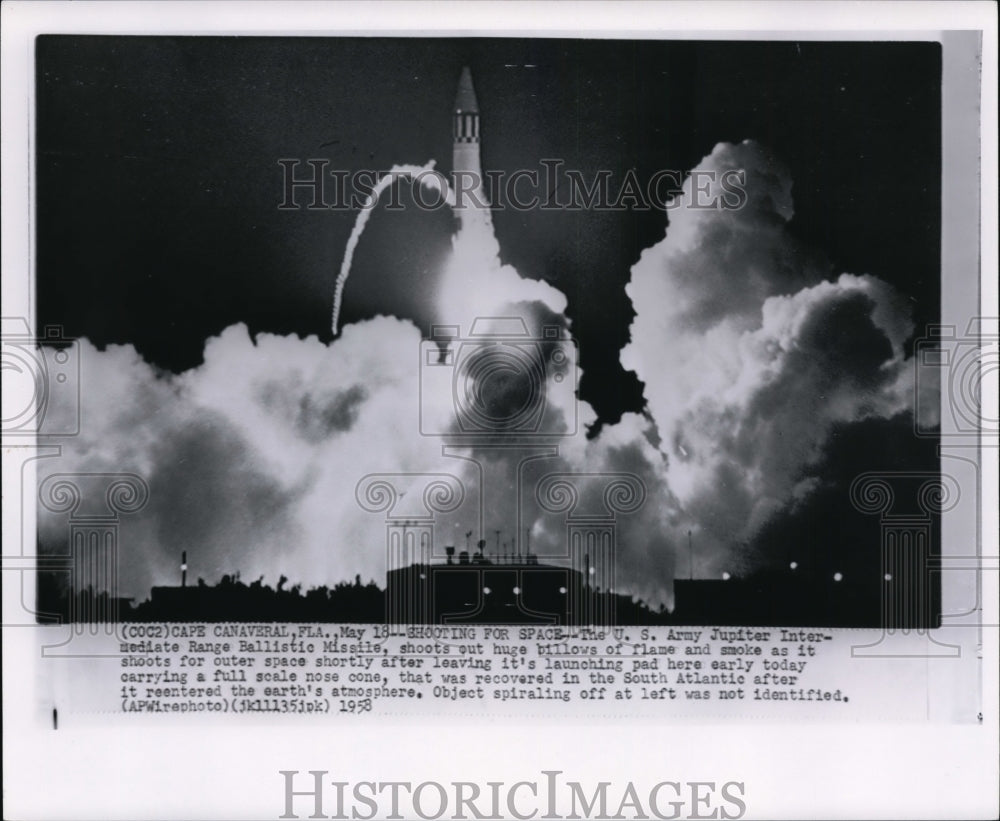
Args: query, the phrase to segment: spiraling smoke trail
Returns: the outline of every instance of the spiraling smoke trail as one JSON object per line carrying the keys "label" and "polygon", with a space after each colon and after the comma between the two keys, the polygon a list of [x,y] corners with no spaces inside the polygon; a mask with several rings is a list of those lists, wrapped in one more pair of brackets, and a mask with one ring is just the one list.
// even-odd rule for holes
{"label": "spiraling smoke trail", "polygon": [[403,176],[418,178],[421,184],[429,188],[436,188],[450,206],[454,207],[454,197],[444,177],[440,174],[432,174],[437,161],[431,159],[425,166],[405,165],[394,165],[386,176],[382,177],[373,188],[359,214],[347,244],[335,288],[332,315],[332,331],[335,338],[339,332],[339,315],[342,303],[343,291],[351,268],[356,247],[382,192]]}

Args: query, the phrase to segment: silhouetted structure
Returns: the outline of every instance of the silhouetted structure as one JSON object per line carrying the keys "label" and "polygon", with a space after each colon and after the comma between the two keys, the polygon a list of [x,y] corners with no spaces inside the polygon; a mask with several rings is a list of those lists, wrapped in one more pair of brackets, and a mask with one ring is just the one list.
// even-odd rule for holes
{"label": "silhouetted structure", "polygon": [[302,592],[300,584],[286,590],[284,576],[275,588],[265,586],[261,578],[248,585],[241,582],[237,575],[223,577],[217,585],[206,585],[202,579],[197,585],[153,587],[149,599],[134,606],[131,599],[109,597],[106,592],[95,593],[91,587],[74,595],[55,586],[54,579],[39,575],[38,608],[45,621],[67,623],[91,622],[96,623],[139,621],[272,622],[382,623],[384,616],[384,591],[372,581],[364,585],[358,576],[353,583],[342,582],[332,587],[322,586]]}
{"label": "silhouetted structure", "polygon": [[801,568],[763,571],[746,577],[674,580],[674,610],[651,610],[647,604],[599,585],[598,560],[584,551],[572,568],[543,563],[535,555],[507,554],[492,558],[485,554],[482,540],[475,553],[446,548],[446,562],[417,561],[387,571],[384,591],[373,581],[363,584],[360,579],[302,591],[299,583],[287,589],[284,575],[274,587],[263,584],[263,577],[245,585],[237,574],[223,576],[217,585],[198,584],[153,587],[149,599],[135,605],[132,599],[112,596],[91,586],[75,592],[60,582],[58,572],[39,572],[37,606],[39,623],[102,624],[130,621],[194,621],[297,622],[419,624],[506,623],[569,625],[646,624],[848,627],[927,630],[941,626],[941,585],[930,576],[928,557],[910,550],[924,570],[918,574],[911,559],[902,560],[900,551],[887,551],[878,574],[804,573]]}
{"label": "silhouetted structure", "polygon": [[300,584],[286,589],[284,576],[274,588],[258,580],[246,585],[236,576],[224,576],[217,585],[160,586],[152,588],[149,599],[140,603],[88,589],[72,593],[56,586],[54,574],[39,574],[38,609],[40,622],[91,624],[136,621],[200,621],[368,623],[529,623],[562,625],[604,623],[592,617],[610,613],[616,624],[855,627],[901,629],[932,629],[940,626],[940,588],[931,587],[929,606],[884,615],[882,603],[895,595],[892,584],[907,584],[890,578],[856,580],[802,577],[790,572],[761,573],[746,578],[674,580],[675,608],[655,610],[633,597],[592,587],[577,570],[539,563],[536,556],[496,564],[485,557],[462,555],[452,564],[416,564],[388,572],[386,591],[373,581],[363,584],[359,578],[330,587],[322,586],[302,592]]}
{"label": "silhouetted structure", "polygon": [[132,616],[133,620],[152,621],[281,621],[378,623],[382,621],[384,609],[384,592],[372,581],[363,585],[358,575],[353,583],[342,582],[333,587],[321,586],[302,593],[300,584],[285,590],[286,577],[282,577],[275,588],[268,587],[259,579],[246,586],[238,577],[224,576],[217,586],[209,586],[200,580],[196,586],[154,587],[149,600],[137,606]]}
{"label": "silhouetted structure", "polygon": [[470,558],[463,550],[458,563],[437,564],[416,564],[387,573],[386,619],[389,624],[423,623],[492,623],[593,624],[603,609],[603,598],[582,573],[572,569],[539,563],[536,556],[513,559],[506,563],[496,563],[481,555]]}
{"label": "silhouetted structure", "polygon": [[782,579],[770,575],[750,578],[675,580],[675,597],[674,620],[680,623],[695,625],[766,626],[877,626],[879,611],[877,598],[873,598],[867,590],[859,590],[857,585],[833,582],[811,583],[795,578]]}
{"label": "silhouetted structure", "polygon": [[912,586],[912,580],[894,579],[890,576],[850,581],[832,576],[821,578],[803,578],[787,574],[759,574],[744,579],[674,580],[675,605],[672,617],[674,623],[697,625],[767,626],[883,627],[889,629],[930,629],[940,626],[940,588],[921,587],[918,592],[929,597],[924,607],[884,613],[882,602],[895,596],[895,588]]}

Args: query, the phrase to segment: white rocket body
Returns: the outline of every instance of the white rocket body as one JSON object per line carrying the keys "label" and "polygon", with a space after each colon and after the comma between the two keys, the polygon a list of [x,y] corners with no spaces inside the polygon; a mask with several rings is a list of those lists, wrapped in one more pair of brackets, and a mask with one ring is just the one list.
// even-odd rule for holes
{"label": "white rocket body", "polygon": [[453,169],[452,188],[456,199],[455,211],[462,221],[463,227],[476,223],[487,225],[491,224],[489,203],[485,191],[480,155],[480,122],[478,105],[473,87],[470,69],[464,66],[460,77],[453,115]]}

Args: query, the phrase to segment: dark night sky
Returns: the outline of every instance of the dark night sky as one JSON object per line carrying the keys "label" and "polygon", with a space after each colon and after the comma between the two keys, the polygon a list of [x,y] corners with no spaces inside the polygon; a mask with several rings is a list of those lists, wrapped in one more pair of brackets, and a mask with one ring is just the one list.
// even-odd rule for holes
{"label": "dark night sky", "polygon": [[[484,39],[98,37],[46,36],[37,39],[37,269],[39,324],[62,324],[70,336],[86,336],[96,343],[131,342],[152,363],[177,372],[200,363],[204,339],[238,321],[253,330],[329,337],[333,284],[355,213],[280,211],[283,158],[328,158],[333,168],[387,170],[393,163],[437,161],[442,172],[450,170],[450,110],[461,65],[471,65],[482,112],[483,162],[488,169],[538,168],[540,158],[559,158],[588,175],[609,168],[617,180],[632,167],[643,181],[660,168],[688,170],[718,142],[756,139],[771,148],[791,169],[796,212],[790,227],[798,237],[828,256],[835,270],[878,275],[911,297],[918,328],[938,313],[940,221],[940,48],[934,43],[755,43]],[[641,385],[617,363],[633,312],[622,288],[639,253],[662,238],[666,224],[662,211],[504,212],[494,216],[503,259],[526,276],[547,279],[566,293],[585,373],[580,393],[607,421],[641,405]],[[376,215],[358,250],[341,319],[347,322],[377,313],[419,314],[420,299],[405,291],[387,300],[378,275],[389,265],[417,290],[428,285],[448,246],[450,221],[438,214]]]}

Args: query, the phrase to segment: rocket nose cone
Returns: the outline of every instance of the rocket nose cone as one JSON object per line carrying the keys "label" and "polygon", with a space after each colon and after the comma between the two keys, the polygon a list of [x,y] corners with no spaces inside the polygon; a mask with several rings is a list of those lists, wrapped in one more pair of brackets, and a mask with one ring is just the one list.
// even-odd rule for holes
{"label": "rocket nose cone", "polygon": [[455,113],[478,113],[478,105],[473,87],[471,73],[469,66],[464,66],[459,81],[455,104]]}

